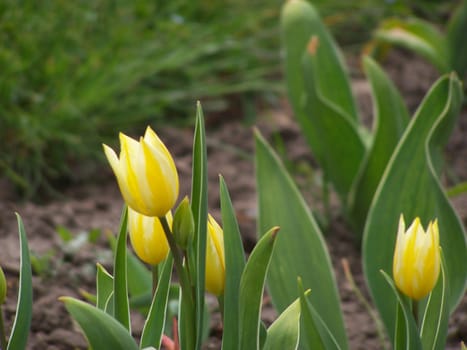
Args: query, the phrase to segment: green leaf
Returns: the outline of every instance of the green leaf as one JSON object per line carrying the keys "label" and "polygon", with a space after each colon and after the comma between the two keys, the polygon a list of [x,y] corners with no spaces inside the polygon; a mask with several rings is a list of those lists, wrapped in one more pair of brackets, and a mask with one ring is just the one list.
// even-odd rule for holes
{"label": "green leaf", "polygon": [[101,310],[105,310],[106,304],[109,298],[109,296],[113,294],[113,285],[114,283],[113,276],[109,274],[101,264],[97,264],[96,283],[96,307]]}
{"label": "green leaf", "polygon": [[321,316],[324,322],[334,333],[339,345],[343,349],[347,349],[347,339],[340,307],[336,284],[330,259],[323,237],[315,220],[293,181],[287,173],[283,165],[263,138],[256,132],[256,180],[258,195],[258,230],[262,232],[273,225],[279,225],[283,233],[278,237],[276,251],[272,259],[270,271],[268,275],[268,289],[275,307],[280,311],[285,309],[296,297],[296,276],[302,276],[304,287],[312,289],[315,302],[313,305]]}
{"label": "green leaf", "polygon": [[447,54],[448,50],[446,41],[441,32],[429,22],[416,18],[402,19],[392,18],[383,22],[374,34],[375,39],[378,41],[400,46],[413,51],[420,55],[432,63],[442,73],[446,73],[450,70]]}
{"label": "green leaf", "polygon": [[300,68],[303,55],[312,36],[316,36],[318,40],[317,60],[320,65],[320,70],[316,76],[317,90],[321,91],[323,97],[335,103],[354,121],[358,121],[358,116],[343,58],[334,40],[322,22],[316,10],[309,2],[303,0],[287,1],[282,8],[281,17],[281,27],[283,46],[285,50],[285,70],[289,97],[295,113],[301,123],[308,124],[304,116],[302,112],[302,99],[304,92],[304,76]]}
{"label": "green leaf", "polygon": [[158,280],[157,288],[152,301],[148,316],[145,322],[141,337],[140,348],[152,346],[159,348],[164,330],[166,317],[169,290],[173,267],[173,258],[170,253],[168,257],[164,262],[161,275]]}
{"label": "green leaf", "polygon": [[19,350],[26,349],[27,341],[30,331],[30,327],[32,316],[32,302],[33,298],[32,281],[32,273],[31,269],[30,256],[26,234],[23,222],[19,214],[16,214],[17,217],[20,243],[20,270],[19,285],[18,298],[15,317],[7,347],[7,350]]}
{"label": "green leaf", "polygon": [[225,263],[225,286],[223,298],[224,305],[223,320],[223,325],[222,350],[231,350],[238,349],[239,327],[239,304],[240,284],[241,276],[245,266],[245,257],[240,233],[235,213],[226,184],[222,176],[220,176],[220,195],[224,241]]}
{"label": "green leaf", "polygon": [[114,318],[103,311],[91,305],[76,299],[69,297],[63,297],[59,299],[64,302],[67,309],[75,320],[76,320],[82,329],[86,337],[91,348],[102,350],[138,350],[138,347],[126,328]]}
{"label": "green leaf", "polygon": [[260,317],[264,285],[277,235],[278,227],[274,227],[266,233],[259,241],[253,250],[247,262],[241,278],[239,306],[240,331],[239,336],[239,349],[244,350],[251,350],[255,349],[259,350],[260,340]]}
{"label": "green leaf", "polygon": [[268,329],[266,341],[262,350],[270,350],[297,349],[299,344],[300,318],[300,310],[301,308],[300,299],[298,299],[285,310],[281,314]]}
{"label": "green leaf", "polygon": [[131,333],[131,329],[128,294],[127,273],[127,227],[128,211],[126,205],[123,210],[120,224],[120,228],[117,241],[114,264],[114,286],[113,290],[114,294],[114,318],[118,321]]}
{"label": "green leaf", "polygon": [[371,85],[372,93],[374,104],[374,137],[372,143],[361,164],[359,172],[351,190],[349,202],[350,211],[349,215],[359,240],[362,238],[365,221],[370,204],[385,168],[394,150],[408,123],[409,118],[409,114],[403,100],[395,86],[382,69],[369,57],[365,57],[363,61],[365,72]]}
{"label": "green leaf", "polygon": [[396,306],[397,310],[396,324],[395,328],[396,332],[394,336],[395,340],[394,345],[394,350],[412,350],[423,349],[421,344],[417,326],[406,301],[400,295],[395,286],[393,281],[389,275],[382,270],[380,272],[383,276],[389,286],[388,291],[392,292],[397,302],[388,306]]}
{"label": "green leaf", "polygon": [[[201,104],[198,101],[197,108],[195,130],[193,145],[192,186],[191,199],[192,211],[195,223],[194,251],[195,263],[195,276],[196,280],[195,287],[195,304],[196,312],[195,319],[196,331],[194,339],[190,340],[190,336],[184,337],[185,332],[181,332],[181,340],[186,341],[191,341],[196,340],[196,349],[200,349],[203,337],[205,278],[205,265],[206,245],[207,223],[207,156],[204,120]],[[190,329],[193,328],[193,321],[186,320],[180,325],[183,326],[186,332],[191,332]],[[191,346],[181,343],[181,348],[191,349]]]}
{"label": "green leaf", "polygon": [[329,178],[342,198],[346,198],[348,192],[357,172],[365,151],[363,140],[359,133],[358,118],[347,75],[344,69],[341,56],[331,36],[327,31],[313,7],[304,0],[288,1],[282,11],[281,24],[286,55],[286,73],[289,96],[294,112],[302,131],[314,154],[324,171],[327,178]]}
{"label": "green leaf", "polygon": [[449,60],[449,68],[454,69],[462,80],[466,78],[467,68],[467,45],[465,45],[465,36],[467,32],[467,0],[462,0],[448,23],[447,34],[447,41]]}
{"label": "green leaf", "polygon": [[302,279],[298,276],[298,288],[300,297],[301,313],[301,334],[303,334],[300,340],[303,345],[308,349],[321,350],[325,350],[326,348],[323,343],[321,336],[315,324],[310,307],[308,307],[308,304],[303,286]]}
{"label": "green leaf", "polygon": [[394,333],[395,310],[392,306],[395,302],[394,296],[381,282],[379,270],[391,271],[399,217],[402,212],[409,223],[418,215],[426,227],[430,220],[438,218],[441,245],[445,253],[447,269],[446,273],[449,277],[449,294],[447,300],[450,311],[454,308],[463,294],[467,275],[467,251],[463,227],[441,187],[438,176],[442,158],[442,148],[446,141],[459,113],[462,96],[460,81],[453,75],[441,77],[428,93],[404,134],[388,164],[377,190],[369,211],[363,239],[363,255],[364,271],[373,298],[391,337]]}
{"label": "green leaf", "polygon": [[441,251],[441,272],[437,284],[429,296],[421,324],[420,337],[421,335],[423,349],[441,349],[445,347],[448,327],[449,315],[449,310],[447,301],[448,289],[448,283],[446,273],[446,264],[443,252]]}

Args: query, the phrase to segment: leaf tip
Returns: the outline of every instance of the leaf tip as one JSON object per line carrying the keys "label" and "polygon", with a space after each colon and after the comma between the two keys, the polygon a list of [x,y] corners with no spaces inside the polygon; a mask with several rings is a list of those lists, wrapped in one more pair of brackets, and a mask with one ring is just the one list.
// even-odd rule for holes
{"label": "leaf tip", "polygon": [[274,227],[270,230],[272,231],[271,234],[271,238],[274,240],[276,237],[280,229],[279,225]]}

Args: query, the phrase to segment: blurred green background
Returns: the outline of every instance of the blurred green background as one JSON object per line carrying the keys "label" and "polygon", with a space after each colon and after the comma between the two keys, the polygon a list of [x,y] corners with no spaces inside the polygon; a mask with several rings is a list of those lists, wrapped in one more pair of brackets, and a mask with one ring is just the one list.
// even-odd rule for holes
{"label": "blurred green background", "polygon": [[[223,113],[234,107],[246,116],[254,114],[256,100],[273,101],[282,96],[279,24],[279,14],[282,1],[274,0],[247,1],[243,0],[158,1],[144,0],[131,1],[3,0],[0,6],[0,177],[5,178],[26,197],[53,192],[60,184],[67,183],[91,172],[102,158],[101,142],[116,143],[119,130],[130,133],[136,129],[140,134],[146,125],[189,125],[193,119],[196,100],[201,99],[206,114]],[[442,24],[455,3],[424,0],[411,2],[366,0],[348,1],[314,1],[343,49],[358,52],[380,20],[389,15],[416,15]]]}

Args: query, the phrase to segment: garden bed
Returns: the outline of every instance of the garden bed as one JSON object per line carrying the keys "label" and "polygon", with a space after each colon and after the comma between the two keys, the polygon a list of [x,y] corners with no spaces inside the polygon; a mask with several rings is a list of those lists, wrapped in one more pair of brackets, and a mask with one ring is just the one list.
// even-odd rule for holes
{"label": "garden bed", "polygon": [[[5,182],[0,182],[0,263],[3,267],[8,281],[8,299],[4,311],[9,331],[15,310],[19,267],[19,244],[14,213],[18,212],[23,218],[35,264],[33,317],[28,349],[86,349],[86,343],[78,328],[72,321],[58,297],[65,295],[79,297],[81,290],[94,292],[95,262],[111,268],[112,256],[105,236],[116,232],[123,203],[110,167],[105,167],[87,182],[64,189],[62,198],[39,204],[20,201]],[[223,175],[229,188],[237,214],[246,251],[250,251],[256,240],[256,200],[253,155],[253,137],[251,128],[245,124],[242,116],[211,118],[207,115],[207,131],[209,182],[209,210],[219,219],[218,173]],[[360,252],[340,212],[337,200],[331,195],[331,209],[328,223],[322,220],[338,284],[351,349],[377,349],[381,347],[373,321],[345,278],[340,259],[348,259],[355,280],[366,296],[360,260]],[[282,101],[273,109],[261,110],[255,125],[274,146],[280,146],[287,165],[293,173],[312,210],[317,212],[318,219],[323,217],[319,180],[320,175],[313,165],[314,161],[286,102]],[[400,89],[412,113],[438,75],[428,64],[403,52],[391,53],[386,63],[386,68]],[[467,111],[464,107],[446,150],[447,170],[444,180],[447,186],[467,180]],[[180,198],[189,193],[191,169],[192,129],[163,128],[157,131],[170,150],[177,164],[181,185]],[[448,349],[460,349],[459,342],[467,339],[467,299],[465,295],[463,301],[453,316],[448,335]],[[370,89],[358,69],[358,59],[351,59],[354,92],[358,97],[363,114],[368,120],[371,113]],[[96,243],[74,240],[65,244],[57,232],[57,227],[64,227],[76,236],[87,237],[83,233],[98,229],[101,233]],[[215,312],[211,322],[211,334],[205,348],[220,349],[219,337],[222,327]],[[467,224],[467,193],[451,199],[463,223]],[[276,315],[266,296],[264,314],[267,323]],[[142,325],[142,318],[135,317],[134,331],[138,332]]]}

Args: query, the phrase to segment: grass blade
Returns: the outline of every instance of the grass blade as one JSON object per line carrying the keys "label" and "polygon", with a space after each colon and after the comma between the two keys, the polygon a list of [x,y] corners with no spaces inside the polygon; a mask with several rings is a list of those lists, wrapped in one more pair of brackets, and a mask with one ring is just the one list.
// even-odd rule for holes
{"label": "grass blade", "polygon": [[[205,268],[207,221],[207,156],[204,120],[201,104],[198,102],[197,106],[196,121],[193,149],[192,190],[191,194],[192,206],[192,211],[194,216],[195,226],[194,248],[196,281],[195,299],[196,317],[195,323],[196,327],[196,343],[195,348],[200,349],[202,344],[204,316]],[[192,328],[194,324],[187,324],[186,327]]]}
{"label": "grass blade", "polygon": [[238,349],[239,328],[239,300],[241,276],[245,266],[245,259],[243,247],[239,229],[234,210],[226,184],[222,176],[220,176],[220,196],[224,237],[225,265],[225,282],[223,324],[224,331],[222,341],[222,350],[234,350]]}
{"label": "grass blade", "polygon": [[18,223],[21,256],[20,263],[20,274],[18,298],[15,318],[8,343],[7,350],[17,350],[26,349],[27,340],[29,335],[32,316],[32,301],[33,297],[32,282],[32,273],[31,269],[30,256],[26,234],[23,222],[19,214],[16,214]]}
{"label": "grass blade", "polygon": [[269,267],[279,228],[275,227],[265,233],[253,250],[247,262],[241,278],[240,291],[240,302],[239,309],[240,327],[239,350],[259,350],[260,340],[260,316],[263,292],[266,276]]}
{"label": "grass blade", "polygon": [[165,324],[168,298],[173,267],[173,258],[170,253],[162,268],[162,272],[158,282],[157,287],[142,333],[140,345],[142,349],[146,347],[152,346],[158,349],[160,346]]}
{"label": "grass blade", "polygon": [[122,214],[119,233],[117,239],[117,243],[115,255],[114,266],[114,316],[129,332],[131,335],[131,330],[129,306],[128,292],[127,275],[127,227],[128,211],[125,205]]}

